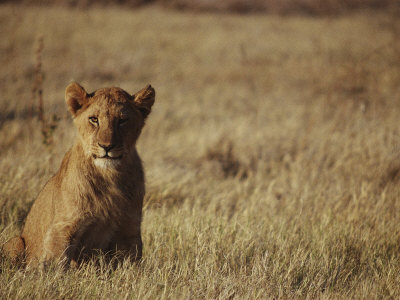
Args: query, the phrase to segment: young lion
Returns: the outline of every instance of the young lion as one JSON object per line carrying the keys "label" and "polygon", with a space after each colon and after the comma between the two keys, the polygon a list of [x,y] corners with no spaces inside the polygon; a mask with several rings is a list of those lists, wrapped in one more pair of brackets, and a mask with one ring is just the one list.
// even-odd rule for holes
{"label": "young lion", "polygon": [[66,88],[65,97],[68,108],[72,115],[78,131],[78,137],[72,147],[66,154],[58,171],[43,188],[34,203],[27,217],[21,236],[13,238],[6,243],[3,249],[13,260],[24,258],[28,264],[32,265],[53,260],[60,260],[65,263],[75,265],[94,254],[98,250],[112,254],[118,252],[134,260],[141,258],[142,252],[141,227],[143,198],[145,193],[143,168],[136,149],[136,143],[155,99],[155,90],[149,85],[132,96],[120,88],[104,88],[89,94],[78,83],[72,83]]}

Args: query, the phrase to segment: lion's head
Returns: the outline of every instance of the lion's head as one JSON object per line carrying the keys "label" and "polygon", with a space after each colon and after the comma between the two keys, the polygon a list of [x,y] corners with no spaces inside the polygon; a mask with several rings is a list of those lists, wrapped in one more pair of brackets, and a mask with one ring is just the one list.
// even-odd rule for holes
{"label": "lion's head", "polygon": [[89,94],[78,84],[74,82],[66,87],[65,98],[69,110],[73,117],[83,149],[88,160],[92,161],[97,167],[104,168],[117,168],[125,163],[134,149],[135,145],[142,129],[146,118],[150,112],[155,99],[155,90],[149,85],[133,95],[128,94],[127,92],[119,88],[114,87],[101,89]]}

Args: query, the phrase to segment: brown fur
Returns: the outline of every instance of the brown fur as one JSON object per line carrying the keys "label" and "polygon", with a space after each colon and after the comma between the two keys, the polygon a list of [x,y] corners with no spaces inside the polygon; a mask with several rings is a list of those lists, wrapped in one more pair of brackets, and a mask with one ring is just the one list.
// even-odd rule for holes
{"label": "brown fur", "polygon": [[13,238],[2,249],[14,260],[24,252],[27,264],[35,264],[55,260],[76,264],[100,250],[109,253],[119,252],[134,259],[139,259],[142,254],[141,225],[142,215],[142,203],[145,191],[144,184],[144,176],[141,161],[136,150],[136,142],[155,98],[155,90],[149,85],[132,96],[120,88],[103,88],[89,95],[78,83],[72,83],[66,88],[65,98],[69,109],[74,119],[74,123],[78,130],[78,136],[73,146],[66,154],[58,171],[44,187],[35,201],[27,217],[21,236]]}

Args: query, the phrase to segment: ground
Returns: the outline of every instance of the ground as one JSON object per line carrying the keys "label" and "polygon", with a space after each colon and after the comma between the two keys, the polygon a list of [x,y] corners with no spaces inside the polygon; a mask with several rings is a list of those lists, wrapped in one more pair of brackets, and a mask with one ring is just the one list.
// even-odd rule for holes
{"label": "ground", "polygon": [[[146,169],[147,184],[143,225],[144,259],[137,265],[126,264],[114,270],[106,265],[87,264],[77,271],[63,271],[55,265],[44,272],[17,270],[5,259],[0,261],[0,298],[132,298],[193,299],[338,298],[398,298],[400,294],[400,156],[399,129],[400,96],[400,19],[390,12],[357,12],[335,17],[212,14],[171,11],[155,7],[132,10],[113,8],[70,9],[61,7],[45,8],[2,5],[0,9],[0,233],[0,244],[19,232],[30,206],[43,185],[57,169],[65,152],[72,144],[75,132],[64,102],[64,89],[71,80],[79,81],[88,91],[115,84],[133,93],[149,82],[157,90],[156,103],[137,145]],[[44,141],[41,131],[42,124],[31,111],[33,87],[43,91],[44,113],[48,124],[54,113],[59,119]],[[40,69],[43,73],[43,84],[34,83]],[[37,51],[40,36],[43,40],[43,51]],[[41,57],[41,68],[36,67],[38,53]]]}

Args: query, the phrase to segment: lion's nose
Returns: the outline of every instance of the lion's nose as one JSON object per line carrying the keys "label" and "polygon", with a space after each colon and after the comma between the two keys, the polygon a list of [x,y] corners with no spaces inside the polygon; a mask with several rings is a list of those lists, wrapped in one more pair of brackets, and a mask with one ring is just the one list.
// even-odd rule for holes
{"label": "lion's nose", "polygon": [[102,148],[107,152],[108,152],[113,148],[116,146],[113,144],[104,145],[99,143],[97,144]]}

